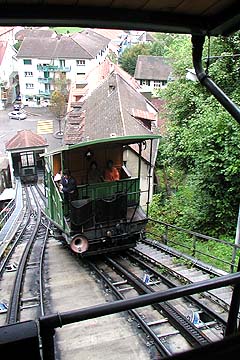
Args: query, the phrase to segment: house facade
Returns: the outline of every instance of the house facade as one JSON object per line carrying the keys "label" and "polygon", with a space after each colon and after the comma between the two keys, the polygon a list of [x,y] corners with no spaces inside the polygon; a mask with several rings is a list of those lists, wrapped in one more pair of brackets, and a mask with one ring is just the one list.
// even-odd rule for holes
{"label": "house facade", "polygon": [[21,169],[25,167],[32,166],[36,167],[37,171],[43,171],[43,161],[40,155],[46,152],[46,149],[48,145],[47,141],[40,135],[36,134],[30,130],[19,130],[16,135],[9,139],[5,146],[8,157],[12,186],[15,187],[16,183],[16,177],[19,177],[21,174]]}
{"label": "house facade", "polygon": [[156,90],[164,88],[167,84],[172,78],[172,68],[169,60],[159,56],[139,55],[137,61],[134,77],[138,82],[141,87],[141,91],[145,93],[154,93]]}
{"label": "house facade", "polygon": [[14,37],[15,27],[1,27],[0,30],[0,110],[4,109],[7,104],[12,103],[16,96],[17,90],[17,83],[16,79],[17,75],[17,61],[16,56],[17,52],[14,47]]}
{"label": "house facade", "polygon": [[89,71],[83,79],[79,79],[75,82],[72,82],[71,87],[69,94],[68,108],[67,112],[71,111],[73,107],[80,106],[83,101],[85,101],[88,96],[90,96],[93,91],[113,72],[115,72],[122,76],[133,88],[139,91],[140,87],[137,81],[130,75],[126,72],[119,66],[110,61],[107,57],[103,62]]}
{"label": "house facade", "polygon": [[69,90],[71,82],[78,82],[93,68],[103,61],[106,57],[108,53],[108,40],[104,38],[101,43],[96,38],[90,41],[90,35],[78,34],[71,36],[60,36],[53,38],[33,38],[25,37],[17,54],[20,90],[22,101],[24,105],[37,106],[44,106],[54,90],[56,82],[60,79],[65,82],[66,91]]}
{"label": "house facade", "polygon": [[[138,92],[134,84],[131,83],[129,75],[125,77],[113,68],[113,71],[109,73],[102,82],[98,83],[98,86],[87,95],[84,101],[77,106],[68,114],[64,134],[64,144],[73,144],[88,140],[93,140],[117,136],[138,135],[144,135],[153,134],[157,132],[158,111],[143,95]],[[154,139],[152,152],[150,148],[150,141],[146,141],[146,147],[142,153],[140,186],[143,193],[141,201],[143,206],[147,200],[147,191],[150,180],[151,198],[153,189],[153,175],[158,146],[158,141]],[[138,166],[138,148],[130,146],[124,150],[123,164],[131,176],[137,176]],[[150,164],[150,152],[152,155],[152,160]]]}

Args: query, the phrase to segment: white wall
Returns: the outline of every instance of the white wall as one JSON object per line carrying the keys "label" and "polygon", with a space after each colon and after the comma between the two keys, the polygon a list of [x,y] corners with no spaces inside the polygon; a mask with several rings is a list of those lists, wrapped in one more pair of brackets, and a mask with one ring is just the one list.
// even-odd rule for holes
{"label": "white wall", "polygon": [[6,48],[2,62],[0,68],[0,79],[5,82],[9,85],[9,78],[13,71],[15,71],[17,66],[16,67],[17,62],[15,57],[17,52],[16,51],[12,46],[8,43]]}
{"label": "white wall", "polygon": [[[141,169],[140,186],[140,190],[144,192],[141,193],[140,203],[142,207],[146,210],[146,205],[148,197],[148,193],[147,192],[148,188],[148,184],[149,166],[143,159],[141,162]],[[133,151],[128,149],[124,151],[123,159],[126,161],[126,166],[130,173],[132,177],[137,177],[138,175],[138,155]],[[150,201],[151,201],[153,193],[153,176],[151,177],[150,186]],[[151,175],[152,175],[154,167],[152,167],[151,170]]]}
{"label": "white wall", "polygon": [[[141,82],[145,80],[138,80],[137,78],[137,81],[141,87],[141,91],[146,92],[153,92],[159,89],[162,89],[166,87],[167,86],[167,82],[166,84],[162,83],[162,81],[161,80],[159,85],[156,85],[155,81],[160,81],[158,80],[151,80],[149,81],[149,85],[145,84],[141,84]],[[145,81],[148,82],[148,80]]]}
{"label": "white wall", "polygon": [[15,57],[15,56],[17,52],[16,51],[10,43],[7,43],[6,49],[4,54],[0,68],[0,82],[4,83],[3,84],[3,88],[0,91],[0,110],[4,109],[6,101],[2,101],[2,90],[4,89],[8,91],[11,85],[10,82],[10,77],[14,70],[15,71],[16,71],[17,65],[17,61]]}
{"label": "white wall", "polygon": [[[106,53],[106,51],[98,58],[92,59],[53,59],[55,60],[47,59],[31,59],[33,64],[24,64],[23,58],[18,58],[18,65],[19,79],[20,89],[22,100],[25,105],[29,102],[25,100],[29,96],[39,96],[40,92],[45,92],[45,84],[37,79],[44,78],[44,70],[38,70],[37,66],[47,64],[45,65],[61,66],[61,60],[65,60],[65,68],[69,68],[70,71],[66,71],[66,79],[74,82],[82,76],[77,74],[87,74],[93,67],[97,66],[99,58],[102,61],[102,59]],[[77,65],[77,60],[84,60],[86,64],[82,65]],[[54,71],[49,71],[49,78],[54,78]],[[32,72],[32,76],[25,76],[25,72]],[[26,88],[26,84],[33,84],[33,88]],[[50,83],[50,90],[54,90],[54,87],[52,83]]]}

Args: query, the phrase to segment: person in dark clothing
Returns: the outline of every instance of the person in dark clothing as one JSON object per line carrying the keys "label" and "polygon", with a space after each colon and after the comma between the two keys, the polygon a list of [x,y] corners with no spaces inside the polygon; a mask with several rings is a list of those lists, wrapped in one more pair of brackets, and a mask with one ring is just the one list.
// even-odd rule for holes
{"label": "person in dark clothing", "polygon": [[65,171],[64,169],[63,175],[61,181],[61,186],[62,184],[61,191],[63,192],[65,205],[65,216],[69,216],[69,202],[70,202],[77,199],[78,197],[78,193],[76,181],[71,175],[71,173],[67,168]]}
{"label": "person in dark clothing", "polygon": [[98,183],[103,181],[103,177],[101,173],[98,168],[96,161],[92,161],[90,165],[90,167],[87,176],[87,183],[89,184]]}
{"label": "person in dark clothing", "polygon": [[67,168],[63,173],[63,176],[61,180],[62,188],[62,192],[64,193],[64,197],[69,201],[76,200],[77,196],[77,186],[75,178],[72,177],[70,172]]}

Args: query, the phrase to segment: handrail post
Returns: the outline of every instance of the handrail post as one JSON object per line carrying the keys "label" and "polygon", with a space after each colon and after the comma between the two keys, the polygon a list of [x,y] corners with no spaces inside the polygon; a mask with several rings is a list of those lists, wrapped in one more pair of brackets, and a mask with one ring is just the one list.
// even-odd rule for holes
{"label": "handrail post", "polygon": [[[228,319],[226,328],[225,333],[225,337],[230,335],[234,335],[237,331],[237,322],[239,310],[240,302],[240,284],[236,284],[234,287],[230,306]],[[240,258],[239,258],[237,270],[237,272],[240,272]]]}
{"label": "handrail post", "polygon": [[40,331],[42,346],[42,356],[43,360],[55,360],[55,354],[54,341],[55,329],[44,325],[46,323],[42,323],[40,318],[40,323],[39,321],[40,327]]}
{"label": "handrail post", "polygon": [[230,272],[232,273],[234,272],[234,268],[235,264],[237,251],[237,247],[234,245],[232,253],[232,257],[231,261]]}
{"label": "handrail post", "polygon": [[192,256],[196,257],[195,256],[196,252],[196,240],[197,242],[196,236],[193,236],[192,252]]}
{"label": "handrail post", "polygon": [[168,226],[166,223],[165,230],[165,234],[163,236],[164,244],[167,245],[168,243]]}

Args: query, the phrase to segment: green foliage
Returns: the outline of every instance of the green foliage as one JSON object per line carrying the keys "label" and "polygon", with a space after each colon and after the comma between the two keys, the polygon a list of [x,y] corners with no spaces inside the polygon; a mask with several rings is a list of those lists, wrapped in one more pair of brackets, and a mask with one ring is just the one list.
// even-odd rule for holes
{"label": "green foliage", "polygon": [[138,44],[131,47],[126,48],[119,60],[121,67],[131,75],[133,76],[134,74],[138,55],[149,55],[150,53],[150,45],[148,44]]}
{"label": "green foliage", "polygon": [[13,45],[16,50],[18,51],[20,47],[22,42],[20,41],[18,41]]}
{"label": "green foliage", "polygon": [[115,64],[117,64],[117,55],[113,52],[111,50],[107,56],[108,59]]}
{"label": "green foliage", "polygon": [[68,101],[69,88],[72,80],[66,79],[66,74],[59,71],[54,73],[54,77],[53,82],[54,90],[56,90],[65,96],[66,101]]}
{"label": "green foliage", "polygon": [[[207,90],[202,87],[198,82],[192,82],[185,79],[186,68],[192,68],[191,61],[190,40],[188,36],[182,37],[178,36],[170,38],[168,46],[164,53],[169,57],[176,59],[173,63],[175,78],[161,94],[167,103],[165,117],[167,121],[167,134],[165,140],[160,147],[157,163],[164,186],[160,186],[160,194],[155,195],[151,208],[152,216],[171,223],[216,237],[226,236],[234,238],[238,209],[240,201],[240,127]],[[240,104],[239,81],[239,70],[240,62],[239,57],[225,56],[239,53],[240,33],[228,38],[217,38],[212,40],[211,51],[212,59],[209,69],[209,73],[217,84],[236,102]],[[175,177],[167,176],[169,193],[166,189],[163,177],[170,173],[175,174],[181,174],[177,187]]]}
{"label": "green foliage", "polygon": [[[157,33],[155,36],[156,40],[151,44],[142,43],[126,48],[119,60],[119,62],[123,69],[133,76],[134,74],[138,55],[144,55],[163,56],[170,59],[174,60],[175,66],[175,75],[177,76],[184,71],[185,74],[185,69],[191,65],[191,55],[187,56],[185,54],[190,54],[191,48],[191,44],[190,37],[186,35],[167,34]],[[176,57],[174,56],[176,51],[178,51],[178,56]]]}
{"label": "green foliage", "polygon": [[79,27],[52,27],[50,28],[59,34],[70,34],[78,32],[81,32],[83,29]]}
{"label": "green foliage", "polygon": [[57,90],[54,90],[51,96],[50,102],[51,100],[51,110],[57,118],[60,118],[65,115],[66,107],[66,102],[65,97],[62,93]]}

